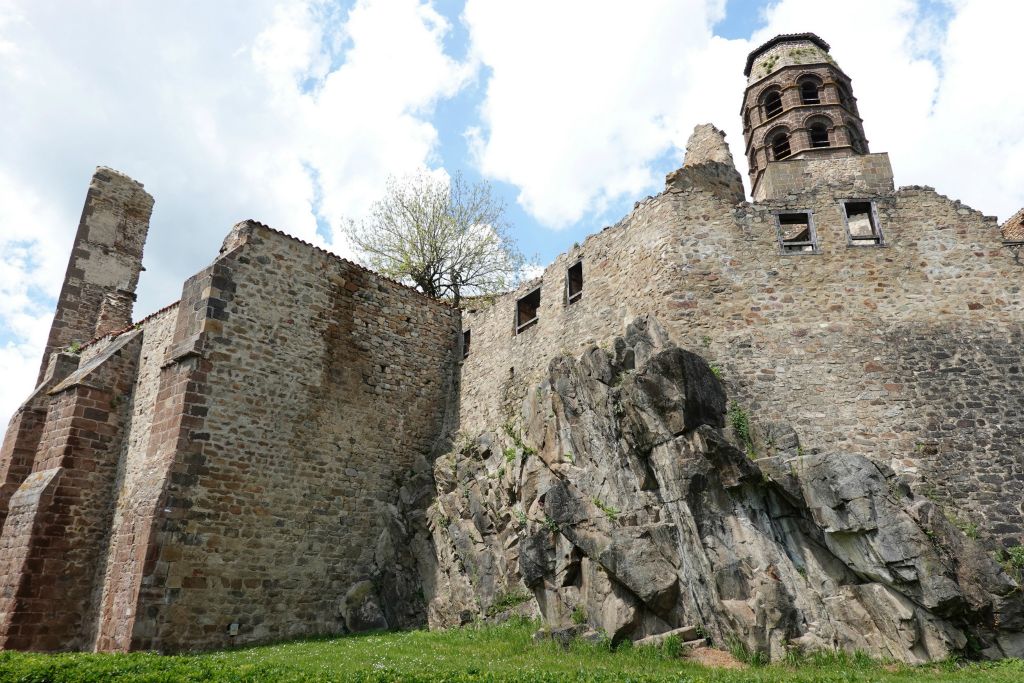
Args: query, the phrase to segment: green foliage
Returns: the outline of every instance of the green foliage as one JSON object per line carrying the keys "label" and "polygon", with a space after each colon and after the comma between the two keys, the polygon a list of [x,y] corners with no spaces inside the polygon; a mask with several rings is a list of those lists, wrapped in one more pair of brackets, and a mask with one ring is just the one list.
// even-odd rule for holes
{"label": "green foliage", "polygon": [[605,503],[596,497],[592,499],[592,501],[610,521],[615,521],[620,513],[618,509]]}
{"label": "green foliage", "polygon": [[[536,455],[537,450],[525,444],[520,434],[511,421],[509,421],[504,424],[503,428],[506,434],[513,442],[516,447],[526,456]],[[505,454],[506,460],[510,461],[509,450],[512,450],[514,455],[515,449],[506,449]]]}
{"label": "green foliage", "polygon": [[709,363],[709,367],[712,373],[716,378],[721,379],[722,377],[722,371],[721,367],[713,363]]}
{"label": "green foliage", "polygon": [[492,605],[486,610],[486,616],[491,617],[510,609],[530,600],[533,597],[528,593],[521,591],[514,591],[504,594],[500,594]]}
{"label": "green foliage", "polygon": [[977,539],[979,534],[979,528],[977,524],[967,520],[968,521],[963,520],[956,515],[944,509],[944,513],[948,521],[955,526],[969,538],[973,539]]}
{"label": "green foliage", "polygon": [[663,641],[661,648],[662,652],[669,658],[678,658],[683,652],[683,642],[678,635],[671,635]]}
{"label": "green foliage", "polygon": [[528,519],[526,513],[522,510],[517,508],[512,512],[521,526],[525,527],[527,523]]}
{"label": "green foliage", "polygon": [[538,623],[514,618],[499,625],[480,625],[434,632],[425,630],[316,638],[259,647],[246,647],[195,655],[162,656],[151,653],[107,654],[79,653],[46,654],[0,651],[0,681],[27,683],[97,683],[111,681],[158,683],[271,683],[340,682],[373,683],[446,681],[450,683],[524,681],[548,683],[611,683],[616,680],[637,683],[739,683],[749,681],[768,683],[954,683],[1017,683],[1024,679],[1024,662],[1016,660],[970,664],[956,662],[920,667],[881,664],[858,654],[820,653],[794,656],[792,663],[763,666],[754,671],[706,668],[672,656],[670,647],[655,648],[611,647],[608,641],[597,643],[575,642],[565,651],[554,641],[532,642]]}
{"label": "green foliage", "polygon": [[67,347],[66,352],[75,355],[79,355],[82,349],[82,345],[79,341],[74,341]]}
{"label": "green foliage", "polygon": [[1005,570],[1018,581],[1024,580],[1024,545],[1018,545],[1003,549],[1004,558],[1002,564]]}
{"label": "green foliage", "polygon": [[748,455],[752,450],[753,444],[748,413],[735,401],[731,401],[727,413],[727,418],[737,437],[748,449]]}
{"label": "green foliage", "polygon": [[573,623],[577,625],[581,625],[587,623],[587,615],[585,610],[582,605],[577,605],[573,610],[571,614],[571,618]]}
{"label": "green foliage", "polygon": [[557,522],[549,516],[545,514],[545,518],[542,523],[545,529],[552,533],[556,533],[559,532],[560,528]]}
{"label": "green foliage", "polygon": [[701,338],[701,344],[704,349],[710,348],[712,340],[709,335],[703,335]]}
{"label": "green foliage", "polygon": [[769,663],[769,659],[766,653],[759,651],[753,651],[743,642],[734,636],[728,639],[728,650],[733,657],[740,661],[753,667],[758,667],[763,666]]}
{"label": "green foliage", "polygon": [[507,463],[513,463],[517,456],[517,450],[513,447],[509,447],[504,450],[504,457]]}
{"label": "green foliage", "polygon": [[574,456],[572,452],[566,452],[563,457],[566,461],[570,463],[574,463]]}

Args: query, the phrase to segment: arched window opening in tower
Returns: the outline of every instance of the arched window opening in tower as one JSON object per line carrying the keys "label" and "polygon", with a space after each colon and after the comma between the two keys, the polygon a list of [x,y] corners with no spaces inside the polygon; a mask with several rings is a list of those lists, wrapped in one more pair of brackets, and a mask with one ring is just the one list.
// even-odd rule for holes
{"label": "arched window opening in tower", "polygon": [[771,142],[772,153],[773,159],[777,161],[787,158],[791,153],[789,133],[783,132],[779,132],[772,137]]}
{"label": "arched window opening in tower", "polygon": [[826,147],[830,147],[830,142],[828,130],[825,124],[821,122],[814,122],[810,128],[810,136],[811,146],[815,148]]}
{"label": "arched window opening in tower", "polygon": [[850,139],[850,144],[854,152],[859,153],[865,153],[865,146],[864,141],[857,127],[852,122],[847,124],[848,135]]}
{"label": "arched window opening in tower", "polygon": [[777,91],[772,91],[766,95],[763,102],[766,118],[771,118],[782,113],[783,109],[781,97],[780,93]]}
{"label": "arched window opening in tower", "polygon": [[852,97],[849,91],[841,82],[837,87],[840,103],[844,107],[850,111],[854,111]]}
{"label": "arched window opening in tower", "polygon": [[802,80],[800,86],[801,102],[806,105],[815,104],[820,104],[819,84],[810,78]]}

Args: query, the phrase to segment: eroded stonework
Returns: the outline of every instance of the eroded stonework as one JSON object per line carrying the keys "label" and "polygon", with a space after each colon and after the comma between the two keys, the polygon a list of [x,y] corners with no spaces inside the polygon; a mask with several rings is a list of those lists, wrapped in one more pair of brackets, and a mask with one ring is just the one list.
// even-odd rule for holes
{"label": "eroded stonework", "polygon": [[[93,177],[40,372],[39,385],[11,419],[0,456],[0,647],[42,650],[202,649],[364,629],[452,625],[519,612],[562,627],[579,618],[617,640],[656,637],[671,630],[740,642],[779,658],[791,647],[858,649],[915,663],[961,653],[979,657],[1021,656],[1020,570],[996,563],[1024,541],[1024,426],[1020,213],[1003,224],[926,187],[894,187],[888,155],[868,152],[862,127],[848,83],[819,37],[782,36],[752,53],[746,107],[763,107],[761,87],[788,87],[770,121],[752,116],[747,142],[758,150],[755,203],[748,202],[723,133],[709,123],[696,127],[682,167],[668,175],[664,192],[637,203],[631,214],[575,246],[517,291],[458,310],[251,220],[234,226],[211,265],[185,282],[179,301],[133,325],[130,314],[153,200],[136,181],[103,167]],[[783,120],[801,122],[789,159],[771,160],[762,133]],[[803,115],[846,117],[824,146],[813,147]],[[820,101],[807,103],[804,75],[821,81]]]}

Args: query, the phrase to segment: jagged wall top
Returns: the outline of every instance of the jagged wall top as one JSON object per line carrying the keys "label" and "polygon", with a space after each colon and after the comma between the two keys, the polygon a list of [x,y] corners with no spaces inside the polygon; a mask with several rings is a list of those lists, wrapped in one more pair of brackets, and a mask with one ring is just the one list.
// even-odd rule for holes
{"label": "jagged wall top", "polygon": [[1001,228],[1001,234],[1004,241],[1009,242],[1024,242],[1024,207],[1005,222]]}
{"label": "jagged wall top", "polygon": [[684,158],[683,167],[689,167],[711,161],[718,162],[734,166],[734,161],[725,139],[725,133],[710,123],[696,125],[688,142]]}

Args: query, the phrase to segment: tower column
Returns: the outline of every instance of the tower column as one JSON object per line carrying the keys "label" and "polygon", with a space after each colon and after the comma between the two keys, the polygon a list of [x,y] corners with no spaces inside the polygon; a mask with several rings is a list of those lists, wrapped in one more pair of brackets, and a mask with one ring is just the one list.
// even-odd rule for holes
{"label": "tower column", "polygon": [[142,184],[112,169],[99,166],[92,177],[42,361],[37,384],[42,381],[51,354],[88,341],[108,326],[99,324],[107,300],[107,316],[111,311],[111,302],[120,302],[119,323],[131,318],[131,309],[142,265],[142,254],[154,201]]}

